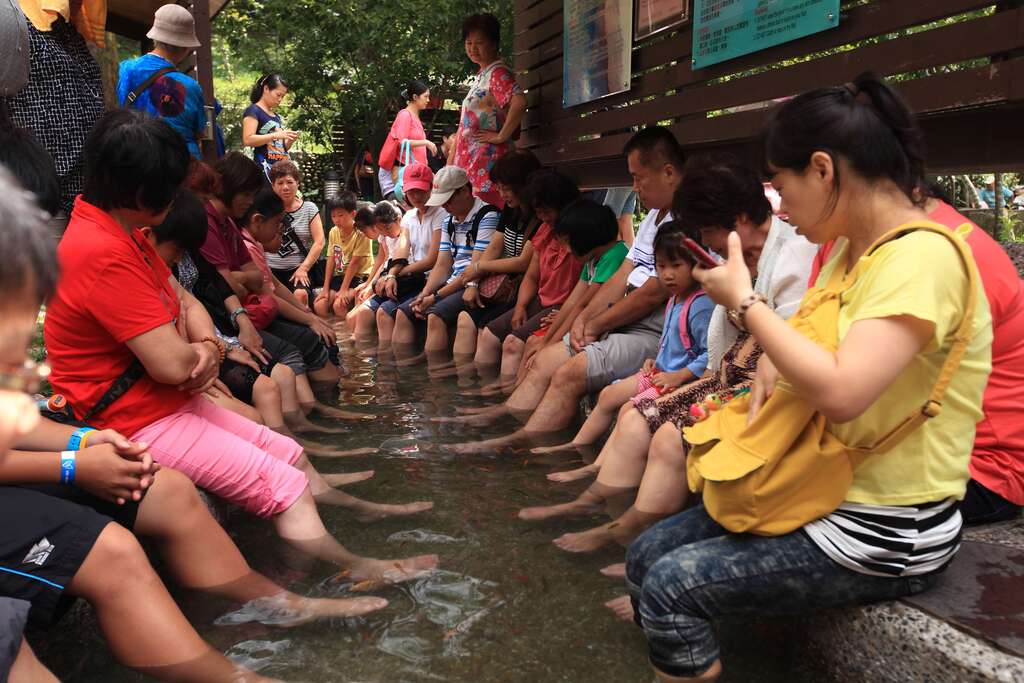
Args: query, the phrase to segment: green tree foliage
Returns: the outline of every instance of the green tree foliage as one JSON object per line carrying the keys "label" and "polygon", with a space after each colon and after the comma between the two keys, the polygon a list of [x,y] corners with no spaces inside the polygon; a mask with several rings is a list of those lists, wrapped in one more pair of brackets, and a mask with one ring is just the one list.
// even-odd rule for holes
{"label": "green tree foliage", "polygon": [[[465,56],[461,38],[462,18],[477,12],[493,11],[502,23],[504,54],[510,53],[512,31],[511,0],[314,0],[232,0],[218,16],[213,25],[219,77],[232,81],[231,98],[247,92],[252,74],[265,71],[279,72],[290,84],[288,125],[303,132],[305,141],[330,145],[331,128],[341,125],[354,141],[368,141],[372,148],[380,143],[395,112],[403,105],[398,96],[407,81],[414,78],[427,82],[434,95],[453,98],[475,69]],[[246,94],[242,95],[243,102],[225,101],[224,124],[231,126],[230,116],[241,106],[248,105]],[[245,89],[234,82],[236,76],[245,78]]]}

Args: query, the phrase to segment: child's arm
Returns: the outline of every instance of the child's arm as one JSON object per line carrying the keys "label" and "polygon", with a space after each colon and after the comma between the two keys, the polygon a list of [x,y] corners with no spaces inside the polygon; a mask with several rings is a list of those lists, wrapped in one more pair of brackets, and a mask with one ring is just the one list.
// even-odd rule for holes
{"label": "child's arm", "polygon": [[369,290],[375,293],[377,289],[376,284],[383,268],[389,257],[388,249],[385,243],[381,242],[380,248],[376,257],[371,275],[367,282],[360,286],[363,292]]}
{"label": "child's arm", "polygon": [[395,274],[407,275],[424,272],[431,270],[437,261],[441,240],[441,230],[434,230],[431,239],[431,244],[425,257],[421,260],[400,268]]}
{"label": "child's arm", "polygon": [[513,331],[525,323],[527,319],[526,312],[529,304],[537,294],[539,273],[539,256],[534,252],[522,282],[519,288],[511,324]]}
{"label": "child's arm", "polygon": [[326,257],[325,279],[322,288],[321,297],[327,300],[329,306],[331,297],[330,298],[331,289],[330,284],[335,270],[336,260],[332,249],[329,249],[327,259]]}

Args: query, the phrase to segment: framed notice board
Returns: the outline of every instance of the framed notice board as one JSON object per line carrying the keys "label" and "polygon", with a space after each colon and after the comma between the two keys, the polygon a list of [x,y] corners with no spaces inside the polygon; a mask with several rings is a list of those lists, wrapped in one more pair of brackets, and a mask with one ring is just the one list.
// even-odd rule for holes
{"label": "framed notice board", "polygon": [[840,0],[694,0],[693,47],[693,69],[699,69],[839,26]]}

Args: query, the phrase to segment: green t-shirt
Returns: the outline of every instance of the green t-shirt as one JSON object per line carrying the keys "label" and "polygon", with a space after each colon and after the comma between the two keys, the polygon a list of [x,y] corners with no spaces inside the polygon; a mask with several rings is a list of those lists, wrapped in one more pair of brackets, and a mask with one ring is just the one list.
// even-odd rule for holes
{"label": "green t-shirt", "polygon": [[602,284],[611,278],[620,267],[629,250],[625,242],[620,240],[613,247],[609,249],[599,258],[588,261],[583,267],[580,278],[582,282]]}

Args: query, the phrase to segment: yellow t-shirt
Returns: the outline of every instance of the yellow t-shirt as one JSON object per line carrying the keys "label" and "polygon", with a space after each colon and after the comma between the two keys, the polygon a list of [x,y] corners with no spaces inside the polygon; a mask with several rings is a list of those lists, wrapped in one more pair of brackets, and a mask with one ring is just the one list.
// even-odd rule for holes
{"label": "yellow t-shirt", "polygon": [[358,230],[354,229],[347,240],[343,237],[339,228],[335,226],[330,230],[328,238],[328,254],[335,256],[335,268],[334,275],[343,275],[346,267],[355,257],[362,257],[357,271],[353,274],[353,278],[361,276],[368,277],[371,273],[374,259],[373,257],[371,241]]}
{"label": "yellow t-shirt", "polygon": [[[844,339],[852,324],[858,320],[906,315],[934,323],[936,332],[930,342],[866,412],[849,423],[830,426],[832,433],[849,446],[870,446],[926,401],[951,346],[951,336],[961,322],[969,284],[962,262],[953,245],[940,235],[916,231],[885,244],[869,256],[862,257],[848,276],[857,280],[842,296],[839,324],[839,340]],[[849,502],[885,505],[908,505],[964,497],[976,425],[981,418],[982,397],[990,370],[992,331],[988,303],[979,278],[972,339],[947,390],[940,415],[927,421],[889,452],[869,458],[855,472],[853,484],[846,498]],[[836,267],[845,267],[848,244],[841,245],[819,275],[819,284],[826,282]]]}

